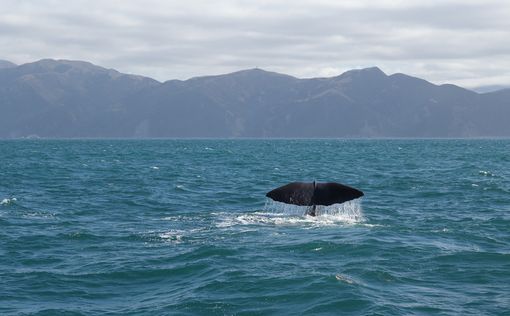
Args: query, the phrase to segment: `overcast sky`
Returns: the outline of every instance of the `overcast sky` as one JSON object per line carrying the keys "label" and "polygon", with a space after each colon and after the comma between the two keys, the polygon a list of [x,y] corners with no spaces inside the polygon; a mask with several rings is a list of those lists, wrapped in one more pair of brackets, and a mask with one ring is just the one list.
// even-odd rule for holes
{"label": "overcast sky", "polygon": [[0,0],[0,58],[20,64],[46,58],[84,60],[123,72],[145,75],[162,81],[170,79],[184,79],[201,75],[217,74],[257,67],[301,77],[335,76],[349,69],[378,66],[388,74],[400,72],[420,77],[436,83],[453,83],[467,87],[490,85],[510,85],[510,0],[458,0],[344,1],[340,0],[244,1],[222,0],[209,1],[129,0],[32,0]]}

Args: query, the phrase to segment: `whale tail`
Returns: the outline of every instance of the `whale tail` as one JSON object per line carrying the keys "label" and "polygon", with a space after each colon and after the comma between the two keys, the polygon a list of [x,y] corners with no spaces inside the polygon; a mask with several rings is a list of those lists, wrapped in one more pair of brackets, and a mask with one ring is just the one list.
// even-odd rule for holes
{"label": "whale tail", "polygon": [[267,193],[266,196],[276,201],[291,204],[302,206],[311,206],[307,210],[306,215],[316,216],[316,205],[322,205],[326,206],[339,203],[343,203],[364,196],[363,192],[357,189],[338,183],[333,182],[323,183],[316,183],[315,181],[311,183],[299,182],[293,182],[275,189]]}

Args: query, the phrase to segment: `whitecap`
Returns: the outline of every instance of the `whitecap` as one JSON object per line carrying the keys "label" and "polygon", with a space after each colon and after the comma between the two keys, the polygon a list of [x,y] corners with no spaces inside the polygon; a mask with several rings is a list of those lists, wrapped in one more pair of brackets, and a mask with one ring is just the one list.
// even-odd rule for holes
{"label": "whitecap", "polygon": [[18,200],[15,198],[4,198],[1,202],[0,200],[0,205],[7,205],[15,202]]}
{"label": "whitecap", "polygon": [[41,219],[45,220],[49,219],[51,220],[56,218],[56,214],[51,212],[45,211],[38,211],[32,210],[34,211],[26,211],[20,214],[22,218],[33,219]]}
{"label": "whitecap", "polygon": [[336,274],[335,276],[336,280],[349,284],[355,284],[356,282],[351,278],[345,275],[340,274]]}
{"label": "whitecap", "polygon": [[162,240],[166,242],[173,243],[180,243],[184,241],[183,239],[191,237],[194,234],[202,231],[205,228],[194,228],[192,229],[171,229],[167,231],[157,233],[157,236]]}
{"label": "whitecap", "polygon": [[185,231],[181,230],[169,230],[171,231],[164,232],[159,234],[158,237],[168,242],[175,243],[181,243],[182,241],[182,239],[185,233]]}
{"label": "whitecap", "polygon": [[456,242],[450,240],[446,241],[442,241],[438,240],[439,241],[435,241],[431,242],[431,245],[434,246],[444,253],[449,253],[466,252],[464,251],[473,252],[479,252],[481,251],[479,247],[475,245],[471,245],[469,244],[467,245]]}

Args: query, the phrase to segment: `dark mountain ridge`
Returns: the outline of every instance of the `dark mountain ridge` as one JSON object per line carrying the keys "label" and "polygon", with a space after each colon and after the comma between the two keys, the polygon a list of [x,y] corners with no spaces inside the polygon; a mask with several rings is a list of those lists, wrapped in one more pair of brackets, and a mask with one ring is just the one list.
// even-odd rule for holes
{"label": "dark mountain ridge", "polygon": [[124,74],[86,62],[45,59],[37,62],[16,66],[0,67],[0,138],[15,138],[35,135],[42,137],[322,137],[510,137],[510,125],[506,122],[510,114],[510,89],[481,94],[453,85],[436,85],[421,79],[402,74],[387,75],[377,67],[348,71],[336,77],[303,79],[258,69],[245,70],[223,75],[198,77],[183,81],[172,80],[161,83],[146,77]]}

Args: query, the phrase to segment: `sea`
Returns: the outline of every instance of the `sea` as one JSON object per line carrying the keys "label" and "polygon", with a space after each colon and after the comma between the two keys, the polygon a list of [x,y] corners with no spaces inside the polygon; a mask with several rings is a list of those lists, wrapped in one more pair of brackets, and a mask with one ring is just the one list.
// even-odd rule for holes
{"label": "sea", "polygon": [[[510,315],[510,139],[256,139],[48,140],[0,140],[0,315]],[[288,205],[269,200],[265,195],[270,190],[293,181],[339,182],[364,191],[364,197],[346,203],[319,207],[317,217],[305,215],[306,207]]]}

